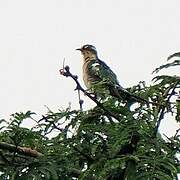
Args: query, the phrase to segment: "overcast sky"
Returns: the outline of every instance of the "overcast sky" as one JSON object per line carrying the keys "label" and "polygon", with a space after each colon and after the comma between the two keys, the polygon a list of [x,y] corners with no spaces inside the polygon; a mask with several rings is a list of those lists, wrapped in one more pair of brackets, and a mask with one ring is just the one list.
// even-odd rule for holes
{"label": "overcast sky", "polygon": [[[179,9],[180,5],[180,0],[151,0],[149,1],[141,0],[60,0],[0,0],[0,78],[1,86],[0,101],[1,105],[0,118],[5,117],[15,112],[31,110],[39,114],[45,113],[48,110],[43,106],[46,105],[55,111],[59,108],[66,108],[70,101],[73,108],[79,108],[78,104],[77,95],[74,91],[75,85],[73,81],[64,77],[60,76],[58,70],[62,67],[63,57],[73,73],[78,75],[82,83],[81,72],[82,58],[79,52],[74,50],[86,43],[94,44],[97,48],[99,53],[99,57],[107,63],[116,73],[121,84],[125,87],[131,86],[143,80],[149,83],[152,78],[151,72],[158,66],[165,63],[167,56],[180,50],[180,13]],[[171,121],[169,126],[164,123],[165,131],[173,132],[175,127]],[[91,106],[89,101],[85,98],[85,106]],[[176,69],[176,74],[180,71]]]}

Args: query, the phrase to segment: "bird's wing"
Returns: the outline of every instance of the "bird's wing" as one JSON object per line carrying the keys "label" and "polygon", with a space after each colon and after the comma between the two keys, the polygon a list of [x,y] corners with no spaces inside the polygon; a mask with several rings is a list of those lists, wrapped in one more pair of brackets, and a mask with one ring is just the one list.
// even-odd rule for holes
{"label": "bird's wing", "polygon": [[119,81],[118,83],[117,76],[115,74],[109,67],[106,63],[98,59],[99,60],[96,60],[92,61],[90,66],[92,74],[97,77],[101,80],[107,82],[108,82],[108,84],[114,85],[118,85],[119,87]]}
{"label": "bird's wing", "polygon": [[[122,100],[122,99],[126,100],[131,104],[135,102],[146,102],[147,104],[147,101],[142,98],[132,94],[125,89],[120,85],[119,84],[116,74],[112,71],[106,63],[98,59],[99,60],[95,60],[91,61],[90,66],[91,76],[93,75],[97,82],[101,81],[105,83],[108,87],[111,95],[118,98]],[[101,90],[102,92],[102,89]]]}

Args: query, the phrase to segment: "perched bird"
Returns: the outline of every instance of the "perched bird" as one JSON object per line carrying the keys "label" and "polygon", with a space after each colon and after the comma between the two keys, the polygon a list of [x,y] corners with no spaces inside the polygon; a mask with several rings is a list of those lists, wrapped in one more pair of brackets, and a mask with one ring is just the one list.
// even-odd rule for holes
{"label": "perched bird", "polygon": [[[101,97],[100,98],[104,97],[108,94],[117,98],[120,100],[125,100],[133,102],[139,101],[143,101],[139,98],[135,96],[130,93],[119,84],[116,74],[113,72],[107,64],[98,58],[98,54],[96,48],[92,45],[87,44],[75,50],[80,50],[83,56],[83,80],[86,87],[93,93],[97,95],[97,97]],[[97,87],[102,87],[100,88]]]}

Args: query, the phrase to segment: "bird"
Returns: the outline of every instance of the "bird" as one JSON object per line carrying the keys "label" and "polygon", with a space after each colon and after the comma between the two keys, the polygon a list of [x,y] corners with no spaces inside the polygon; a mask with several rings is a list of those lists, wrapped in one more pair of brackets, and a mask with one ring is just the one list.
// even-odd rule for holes
{"label": "bird", "polygon": [[88,44],[87,44],[80,47],[82,48],[77,48],[76,50],[80,51],[83,57],[83,64],[82,68],[83,74],[83,79],[84,83],[88,90],[93,93],[98,97],[102,99],[107,97],[107,95],[110,95],[117,98],[119,100],[126,100],[131,104],[135,103],[133,102],[138,102],[145,101],[145,100],[141,98],[131,94],[131,93],[121,86],[118,80],[116,75],[106,63],[98,58],[98,53],[96,47],[92,45]]}

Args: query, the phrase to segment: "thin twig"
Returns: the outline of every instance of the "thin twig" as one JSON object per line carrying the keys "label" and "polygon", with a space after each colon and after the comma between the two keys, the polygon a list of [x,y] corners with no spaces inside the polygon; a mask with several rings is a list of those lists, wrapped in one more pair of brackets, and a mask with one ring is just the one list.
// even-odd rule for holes
{"label": "thin twig", "polygon": [[40,118],[40,122],[41,120],[45,120],[45,122],[47,122],[53,125],[53,127],[61,132],[63,132],[63,129],[58,127],[54,122],[49,120],[48,117],[47,117],[43,115],[41,119]]}
{"label": "thin twig", "polygon": [[177,129],[175,134],[174,137],[176,137],[180,131],[180,127],[179,129]]}
{"label": "thin twig", "polygon": [[78,88],[78,96],[80,108],[80,111],[83,111],[83,107],[82,106],[84,101],[81,99],[80,94],[80,90]]}

